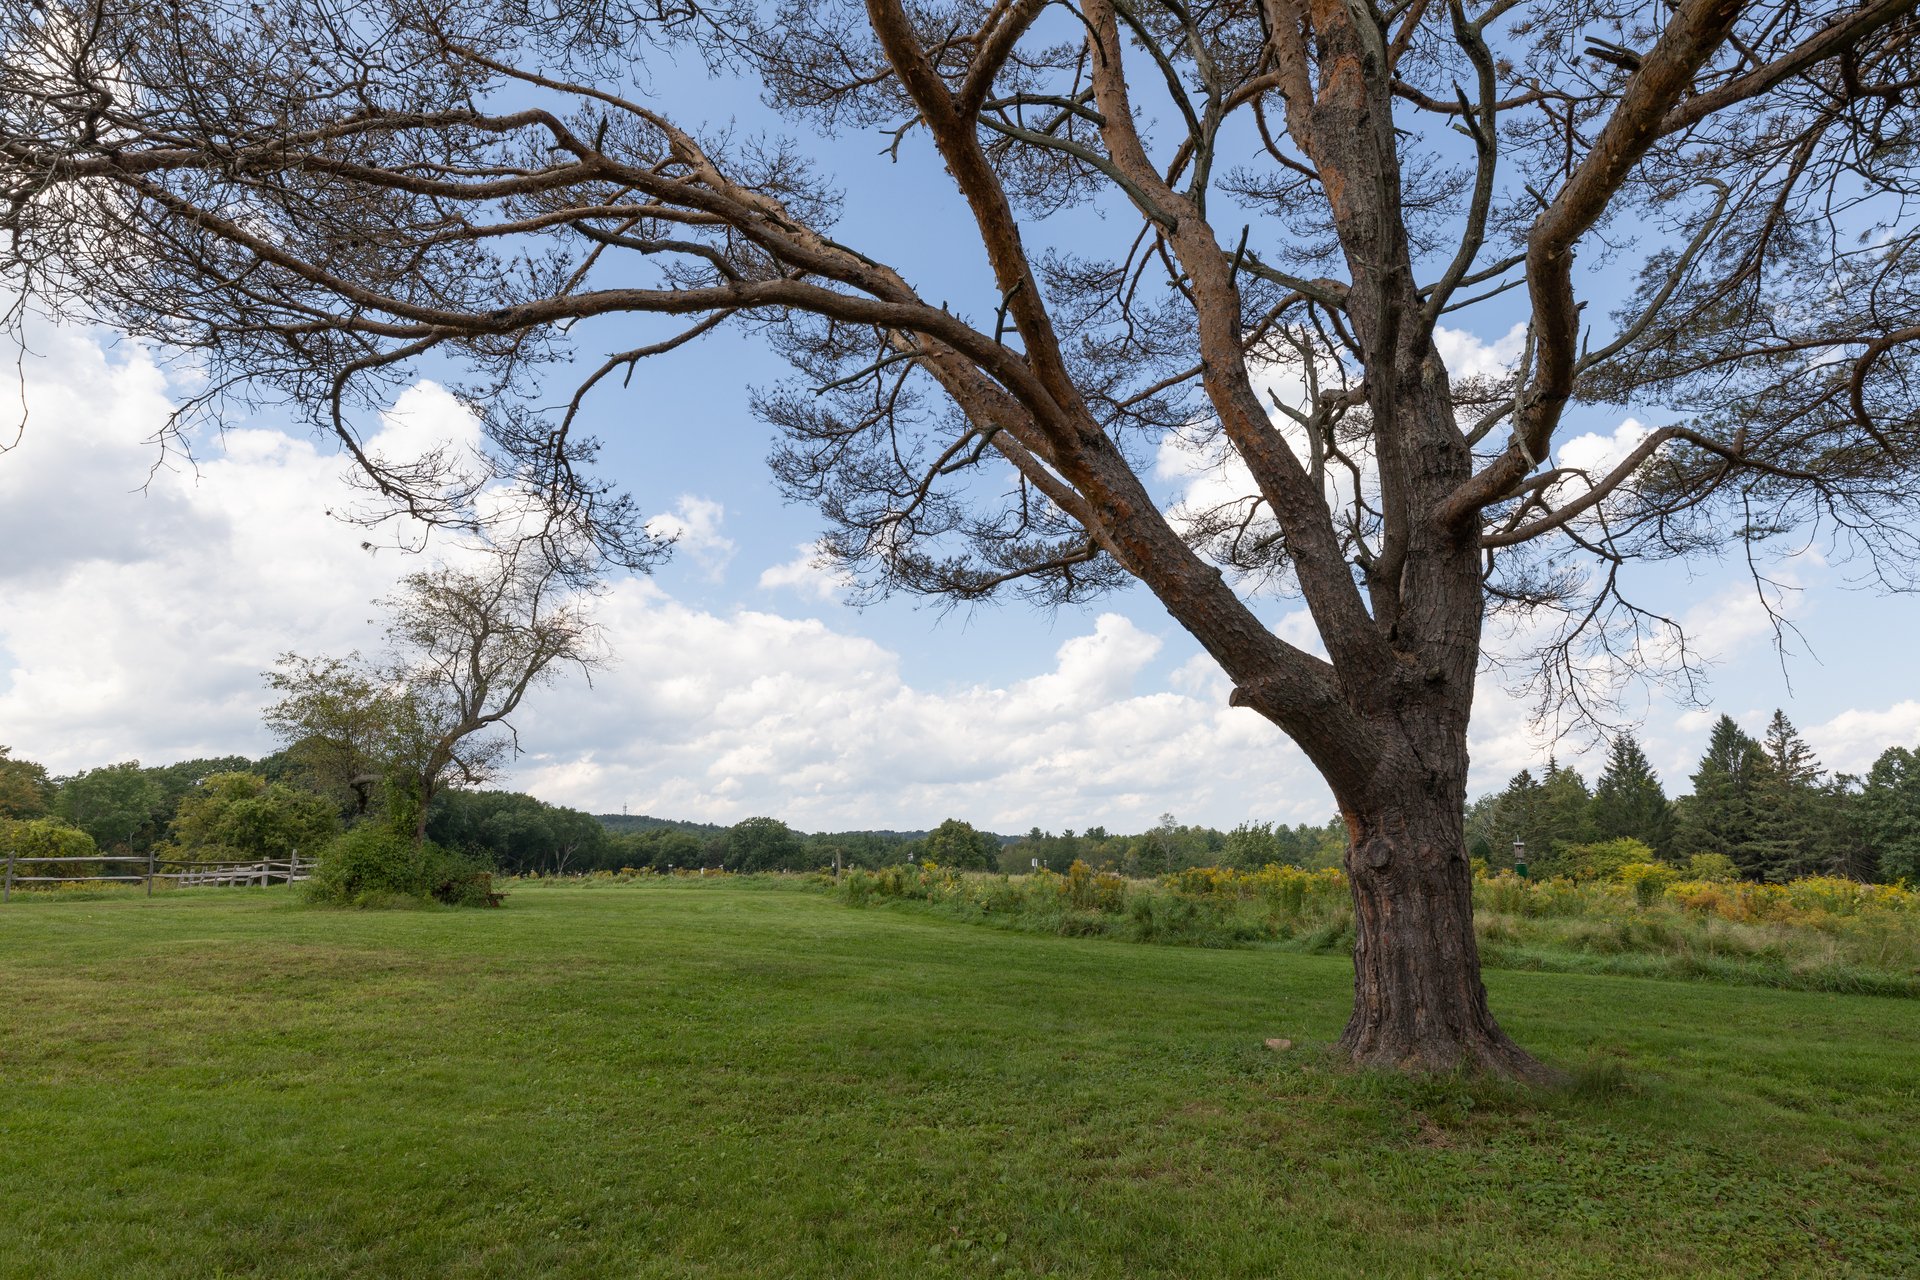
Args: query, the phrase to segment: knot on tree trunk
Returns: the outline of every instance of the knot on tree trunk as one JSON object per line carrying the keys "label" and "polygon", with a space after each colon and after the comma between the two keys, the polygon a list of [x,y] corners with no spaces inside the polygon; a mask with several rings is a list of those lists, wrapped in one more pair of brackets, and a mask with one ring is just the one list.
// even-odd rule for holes
{"label": "knot on tree trunk", "polygon": [[1466,861],[1461,816],[1449,788],[1411,788],[1411,794],[1373,805],[1343,805],[1350,829],[1349,870],[1355,917],[1355,998],[1352,1016],[1340,1043],[1355,1065],[1422,1072],[1474,1071],[1533,1081],[1551,1080],[1555,1073],[1526,1054],[1500,1029],[1487,1004],[1473,922],[1472,878]]}

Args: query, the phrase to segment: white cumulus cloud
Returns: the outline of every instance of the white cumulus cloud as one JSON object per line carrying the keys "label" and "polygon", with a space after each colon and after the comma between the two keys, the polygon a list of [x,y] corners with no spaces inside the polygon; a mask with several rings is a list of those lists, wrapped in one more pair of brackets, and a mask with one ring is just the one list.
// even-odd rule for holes
{"label": "white cumulus cloud", "polygon": [[1453,378],[1497,376],[1509,372],[1519,359],[1524,347],[1526,322],[1516,322],[1507,333],[1491,342],[1487,342],[1471,332],[1440,325],[1434,329],[1434,345]]}
{"label": "white cumulus cloud", "polygon": [[1906,699],[1880,709],[1848,709],[1819,724],[1803,727],[1803,734],[1819,756],[1823,765],[1831,771],[1864,774],[1883,751],[1894,746],[1911,748],[1920,747],[1920,700]]}
{"label": "white cumulus cloud", "polygon": [[762,589],[792,591],[819,601],[833,601],[852,584],[851,576],[827,563],[818,544],[809,542],[796,545],[793,559],[766,568],[759,576],[758,584]]}
{"label": "white cumulus cloud", "polygon": [[[7,598],[0,619],[0,738],[58,772],[136,756],[158,759],[268,748],[259,720],[262,670],[287,648],[343,651],[377,641],[370,602],[420,561],[361,549],[368,532],[329,518],[324,505],[343,496],[343,464],[305,440],[267,429],[237,428],[202,446],[196,465],[155,465],[161,453],[150,441],[171,408],[165,377],[136,347],[112,362],[97,344],[70,330],[40,334],[26,368],[30,419],[18,447],[0,458],[0,577]],[[371,443],[389,456],[472,438],[471,416],[438,386],[423,383],[404,393]]]}
{"label": "white cumulus cloud", "polygon": [[647,521],[647,530],[656,537],[673,540],[675,553],[692,559],[710,581],[721,581],[736,550],[736,543],[722,532],[726,508],[719,502],[689,493],[679,496],[672,511],[658,514]]}
{"label": "white cumulus cloud", "polygon": [[523,736],[539,750],[516,774],[536,794],[577,805],[730,821],[769,812],[805,827],[927,824],[952,815],[1006,831],[1030,826],[1149,825],[1163,808],[1230,825],[1248,816],[1322,821],[1331,805],[1304,758],[1258,715],[1224,705],[1224,681],[1205,682],[1204,667],[1190,663],[1178,681],[1193,692],[1145,686],[1144,673],[1164,642],[1118,614],[1103,615],[1059,645],[1048,668],[1002,685],[983,683],[948,689],[919,688],[902,676],[900,657],[869,640],[817,622],[745,610],[727,616],[690,607],[642,581],[619,587],[603,604],[602,618],[621,662],[590,689],[578,683],[554,690],[527,716]]}

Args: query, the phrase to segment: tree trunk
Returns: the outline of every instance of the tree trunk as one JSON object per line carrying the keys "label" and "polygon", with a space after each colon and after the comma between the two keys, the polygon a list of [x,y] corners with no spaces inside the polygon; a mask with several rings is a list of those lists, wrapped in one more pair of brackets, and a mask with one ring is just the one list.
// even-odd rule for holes
{"label": "tree trunk", "polygon": [[1340,1043],[1356,1065],[1410,1072],[1474,1071],[1528,1080],[1549,1080],[1555,1075],[1504,1034],[1489,1010],[1473,925],[1471,872],[1465,852],[1462,812],[1451,794],[1436,797],[1417,788],[1387,804],[1358,809],[1343,806],[1349,830],[1348,869],[1355,914],[1354,1009]]}
{"label": "tree trunk", "polygon": [[418,802],[418,809],[413,822],[413,842],[416,849],[422,848],[427,840],[427,831],[432,800],[437,791],[433,778],[424,774],[420,779],[417,792]]}

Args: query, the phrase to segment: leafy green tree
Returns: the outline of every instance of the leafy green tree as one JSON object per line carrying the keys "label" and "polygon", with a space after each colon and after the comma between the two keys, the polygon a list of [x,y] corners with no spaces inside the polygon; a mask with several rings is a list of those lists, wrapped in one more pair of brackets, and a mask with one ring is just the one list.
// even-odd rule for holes
{"label": "leafy green tree", "polygon": [[1179,847],[1180,826],[1172,812],[1164,812],[1155,826],[1147,833],[1153,853],[1159,863],[1154,869],[1165,872],[1174,871],[1176,853]]}
{"label": "leafy green tree", "polygon": [[584,871],[636,864],[622,861],[622,851],[600,820],[579,810],[550,804],[518,792],[448,790],[437,798],[427,826],[427,836],[435,844],[462,852],[480,863],[509,873]]}
{"label": "leafy green tree", "polygon": [[1868,772],[1856,802],[1867,840],[1878,855],[1879,874],[1887,879],[1920,883],[1920,751],[1894,746],[1881,754]]}
{"label": "leafy green tree", "polygon": [[776,870],[804,869],[807,846],[800,836],[779,819],[764,816],[745,819],[731,827],[725,835],[724,867],[731,871],[746,873]]}
{"label": "leafy green tree", "polygon": [[283,857],[296,850],[313,855],[339,832],[340,822],[334,806],[326,797],[273,782],[251,772],[227,772],[208,775],[181,800],[172,824],[172,844],[191,857],[235,856],[247,859]]}
{"label": "leafy green tree", "polygon": [[[618,865],[659,871],[700,866],[705,842],[695,833],[674,828],[658,828],[617,837],[611,851]],[[832,861],[830,851],[825,860]]]}
{"label": "leafy green tree", "polygon": [[1714,724],[1707,747],[1693,776],[1693,794],[1680,810],[1677,823],[1678,849],[1684,853],[1721,853],[1731,858],[1745,876],[1756,878],[1764,871],[1754,849],[1761,777],[1768,765],[1763,747],[1724,714]]}
{"label": "leafy green tree", "polygon": [[1719,853],[1696,853],[1686,859],[1685,874],[1688,879],[1720,883],[1731,882],[1739,878],[1739,869],[1730,857]]}
{"label": "leafy green tree", "polygon": [[1471,802],[1465,811],[1463,827],[1469,858],[1478,858],[1490,866],[1502,865],[1496,845],[1499,834],[1499,812],[1502,793],[1488,793]]}
{"label": "leafy green tree", "polygon": [[1576,770],[1550,759],[1547,771],[1537,780],[1528,768],[1515,775],[1484,816],[1489,866],[1510,868],[1514,863],[1513,845],[1517,840],[1524,843],[1529,866],[1538,874],[1550,872],[1571,847],[1589,840],[1592,834],[1588,811],[1592,800],[1584,779]]}
{"label": "leafy green tree", "polygon": [[357,651],[344,657],[304,656],[289,651],[264,675],[271,690],[281,696],[265,713],[266,725],[285,743],[284,754],[318,791],[335,798],[345,814],[354,819],[366,816],[372,808],[387,767],[387,754],[395,713],[392,692]]}
{"label": "leafy green tree", "polygon": [[1310,869],[1343,867],[1349,842],[1345,820],[1337,814],[1322,825],[1299,824],[1288,831],[1290,850],[1286,860],[1293,865]]}
{"label": "leafy green tree", "polygon": [[[1048,834],[1036,825],[1020,840],[1002,847],[997,858],[999,870],[1009,875],[1026,874],[1032,870],[1032,861],[1042,856],[1043,844]],[[1126,863],[1127,853],[1122,854],[1122,869],[1131,874],[1135,869]]]}
{"label": "leafy green tree", "polygon": [[46,769],[37,763],[14,758],[9,747],[0,746],[0,818],[20,819],[39,817],[47,812],[52,786]]}
{"label": "leafy green tree", "polygon": [[475,786],[491,779],[520,746],[511,721],[527,694],[568,666],[589,672],[604,661],[580,588],[584,569],[548,554],[547,543],[533,540],[490,549],[472,569],[446,565],[408,575],[394,594],[380,601],[388,613],[388,652],[380,662],[287,654],[266,678],[282,698],[267,711],[267,722],[295,753],[304,753],[327,785],[349,787],[361,814],[369,808],[372,779],[381,783],[385,819],[422,844],[437,796],[450,785]]}
{"label": "leafy green tree", "polygon": [[1862,803],[1862,779],[1841,772],[1822,784],[1815,799],[1817,815],[1814,836],[1820,871],[1864,882],[1876,880],[1881,875],[1877,850]]}
{"label": "leafy green tree", "polygon": [[970,824],[958,819],[949,818],[943,821],[924,841],[925,858],[940,865],[963,869],[984,870],[994,868],[1000,843],[991,836],[976,829]]}
{"label": "leafy green tree", "polygon": [[1223,853],[1223,865],[1239,868],[1259,868],[1271,863],[1280,863],[1287,860],[1287,852],[1282,838],[1275,834],[1275,824],[1246,821],[1227,833]]}
{"label": "leafy green tree", "polygon": [[[833,865],[837,853],[843,866],[852,867],[875,868],[893,864],[901,860],[901,847],[906,841],[898,834],[867,831],[820,833],[808,837],[807,865],[813,867],[828,867]],[[996,846],[995,855],[1001,852]]]}
{"label": "leafy green tree", "polygon": [[1631,733],[1622,733],[1611,742],[1607,764],[1596,782],[1589,814],[1593,835],[1600,841],[1622,838],[1636,839],[1649,847],[1661,858],[1672,857],[1674,837],[1672,806],[1640,745]]}
{"label": "leafy green tree", "polygon": [[62,781],[52,803],[52,814],[86,832],[101,849],[144,852],[156,838],[166,802],[165,790],[135,761],[94,769]]}
{"label": "leafy green tree", "polygon": [[605,828],[590,814],[566,806],[548,805],[548,835],[557,871],[588,870],[603,864],[610,845]]}
{"label": "leafy green tree", "polygon": [[159,766],[147,766],[143,770],[147,777],[160,787],[165,797],[163,803],[170,820],[177,807],[190,791],[208,777],[224,773],[250,773],[275,781],[266,771],[244,756],[231,755],[219,757],[199,757]]}

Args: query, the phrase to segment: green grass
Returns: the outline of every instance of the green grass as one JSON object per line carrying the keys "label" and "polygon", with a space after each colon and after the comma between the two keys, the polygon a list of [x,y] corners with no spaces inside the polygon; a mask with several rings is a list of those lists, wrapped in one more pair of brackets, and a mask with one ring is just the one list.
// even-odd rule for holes
{"label": "green grass", "polygon": [[[15,900],[0,924],[0,1277],[474,1276],[763,1277],[1911,1276],[1920,1273],[1920,1007],[1910,1000],[1582,975],[1489,972],[1495,1008],[1522,1042],[1577,1072],[1575,1087],[1546,1093],[1454,1080],[1415,1082],[1335,1071],[1322,1052],[1345,1018],[1350,978],[1344,957],[1144,946],[1003,932],[751,883],[657,883],[517,892],[501,912],[342,912],[302,909],[282,890],[181,891],[153,899]],[[1276,1055],[1264,1037],[1289,1036],[1300,1047]]]}

